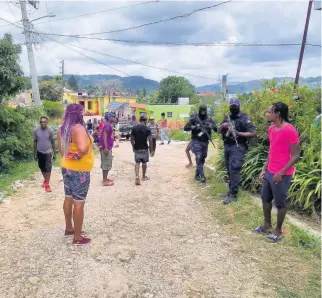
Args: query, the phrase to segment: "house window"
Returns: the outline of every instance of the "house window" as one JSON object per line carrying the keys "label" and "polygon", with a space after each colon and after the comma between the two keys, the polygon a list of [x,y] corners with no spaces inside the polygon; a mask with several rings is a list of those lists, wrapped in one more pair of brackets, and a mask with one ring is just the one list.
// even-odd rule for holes
{"label": "house window", "polygon": [[172,112],[167,112],[167,118],[172,118]]}
{"label": "house window", "polygon": [[82,93],[78,93],[78,96],[82,96]]}
{"label": "house window", "polygon": [[92,102],[88,102],[88,109],[91,110],[92,110],[93,106]]}

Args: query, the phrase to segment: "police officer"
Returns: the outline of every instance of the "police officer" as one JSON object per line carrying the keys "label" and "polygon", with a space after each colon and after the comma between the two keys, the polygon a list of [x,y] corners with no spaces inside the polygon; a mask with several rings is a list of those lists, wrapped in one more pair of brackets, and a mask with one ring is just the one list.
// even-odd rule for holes
{"label": "police officer", "polygon": [[202,104],[199,109],[198,114],[194,115],[187,123],[184,128],[184,131],[191,131],[191,137],[192,141],[191,150],[195,154],[196,160],[196,173],[195,178],[196,180],[204,183],[206,180],[203,167],[207,156],[208,150],[209,137],[211,136],[212,130],[216,131],[217,129],[215,123],[212,119],[207,116],[207,105]]}
{"label": "police officer", "polygon": [[228,121],[228,117],[225,117],[221,124],[218,128],[218,133],[223,135],[222,136],[224,144],[224,149],[225,165],[227,170],[229,181],[229,191],[225,196],[224,205],[230,204],[232,202],[237,200],[237,195],[240,183],[240,171],[242,167],[247,143],[247,139],[255,136],[255,128],[248,116],[240,111],[240,104],[239,99],[234,97],[230,99],[230,119],[232,123],[234,123],[237,138],[237,145]]}

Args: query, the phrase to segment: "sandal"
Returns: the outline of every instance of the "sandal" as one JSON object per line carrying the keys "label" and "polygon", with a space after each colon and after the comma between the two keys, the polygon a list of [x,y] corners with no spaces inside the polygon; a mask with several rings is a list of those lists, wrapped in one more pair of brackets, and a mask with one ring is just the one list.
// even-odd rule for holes
{"label": "sandal", "polygon": [[265,230],[263,226],[259,226],[254,229],[253,230],[254,233],[263,234],[271,233],[271,231]]}
{"label": "sandal", "polygon": [[142,179],[142,181],[147,181],[151,179],[147,176],[144,176]]}
{"label": "sandal", "polygon": [[135,185],[141,185],[140,179],[138,178],[136,178],[135,181]]}
{"label": "sandal", "polygon": [[283,237],[283,235],[276,235],[272,233],[266,237],[266,241],[272,243],[276,243],[280,242]]}
{"label": "sandal", "polygon": [[114,184],[114,182],[110,180],[106,180],[108,181],[103,182],[103,186],[113,186]]}

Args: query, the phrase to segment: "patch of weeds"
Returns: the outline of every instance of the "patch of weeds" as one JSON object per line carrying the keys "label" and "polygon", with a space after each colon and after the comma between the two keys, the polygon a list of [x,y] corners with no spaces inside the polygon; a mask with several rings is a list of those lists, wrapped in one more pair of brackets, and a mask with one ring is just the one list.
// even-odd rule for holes
{"label": "patch of weeds", "polygon": [[301,297],[297,294],[293,292],[285,290],[278,290],[277,293],[277,297],[280,298],[299,298]]}
{"label": "patch of weeds", "polygon": [[[320,239],[290,223],[286,220],[284,226],[284,237],[280,243],[274,244],[265,242],[265,236],[249,232],[257,226],[263,223],[263,215],[261,207],[245,192],[241,191],[237,202],[225,206],[221,203],[223,199],[217,195],[227,191],[227,185],[214,176],[212,172],[208,170],[207,176],[212,177],[208,183],[211,187],[208,189],[212,198],[209,204],[214,217],[225,227],[232,233],[246,239],[239,251],[245,251],[245,257],[255,254],[258,260],[258,265],[264,269],[264,278],[274,284],[277,296],[282,298],[293,297],[320,297],[320,289],[321,283],[320,274],[321,270],[320,261],[321,256],[320,251],[321,243]],[[272,214],[273,226],[276,221],[276,215]]]}
{"label": "patch of weeds", "polygon": [[293,243],[296,246],[312,252],[317,258],[321,258],[321,243],[320,239],[312,235],[306,231],[302,229],[299,228],[293,224],[289,224],[291,232]]}
{"label": "patch of weeds", "polygon": [[[14,190],[9,186],[11,185],[16,181],[21,180],[25,180],[30,178],[38,171],[39,171],[38,165],[36,161],[23,161],[25,162],[20,162],[15,164],[15,166],[10,169],[7,173],[1,174],[0,175],[0,192],[4,192],[8,195],[14,194]],[[53,164],[53,166],[59,166],[61,161],[61,159],[59,155],[57,155],[57,159]]]}

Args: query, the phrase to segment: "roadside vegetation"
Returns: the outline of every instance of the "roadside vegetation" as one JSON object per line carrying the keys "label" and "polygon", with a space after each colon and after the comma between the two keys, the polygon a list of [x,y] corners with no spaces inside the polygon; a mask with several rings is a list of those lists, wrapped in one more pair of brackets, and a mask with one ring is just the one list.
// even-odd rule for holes
{"label": "roadside vegetation", "polygon": [[[242,187],[246,190],[256,193],[260,192],[260,185],[258,179],[259,174],[267,157],[268,147],[267,129],[269,124],[265,122],[265,115],[266,110],[273,102],[280,101],[284,102],[289,105],[290,120],[300,133],[302,153],[301,159],[296,166],[296,172],[293,178],[289,194],[290,204],[292,208],[310,215],[321,216],[321,154],[321,121],[316,122],[315,119],[321,112],[321,90],[312,90],[304,86],[297,87],[298,100],[293,99],[294,93],[293,84],[282,84],[278,86],[273,80],[272,82],[267,82],[261,90],[257,90],[253,95],[245,95],[240,97],[242,111],[249,115],[256,127],[257,137],[252,139],[249,144],[249,149],[245,157],[245,161],[242,170]],[[223,150],[220,150],[220,157],[216,165],[216,177],[220,180],[224,179],[226,172],[224,164]],[[218,122],[222,120],[224,115],[228,112],[228,105],[222,105],[217,114]],[[219,146],[223,146],[220,141]]]}
{"label": "roadside vegetation", "polygon": [[[284,225],[284,237],[281,243],[275,244],[266,242],[264,236],[253,233],[252,229],[262,223],[263,219],[262,211],[259,205],[250,196],[248,191],[241,191],[238,202],[225,206],[222,203],[222,198],[218,195],[227,191],[227,185],[220,179],[214,175],[212,170],[207,170],[208,174],[211,178],[208,184],[211,187],[207,189],[205,203],[210,209],[213,216],[214,220],[219,221],[225,231],[229,231],[232,236],[240,238],[247,239],[247,241],[240,241],[240,246],[237,251],[231,253],[251,255],[252,262],[259,264],[263,269],[264,275],[266,279],[264,286],[274,288],[276,292],[276,296],[281,298],[306,297],[314,298],[320,297],[321,290],[321,240],[307,231],[303,230],[292,224],[287,219]],[[276,216],[273,216],[273,223],[275,223]],[[218,160],[213,160],[214,164]]]}

